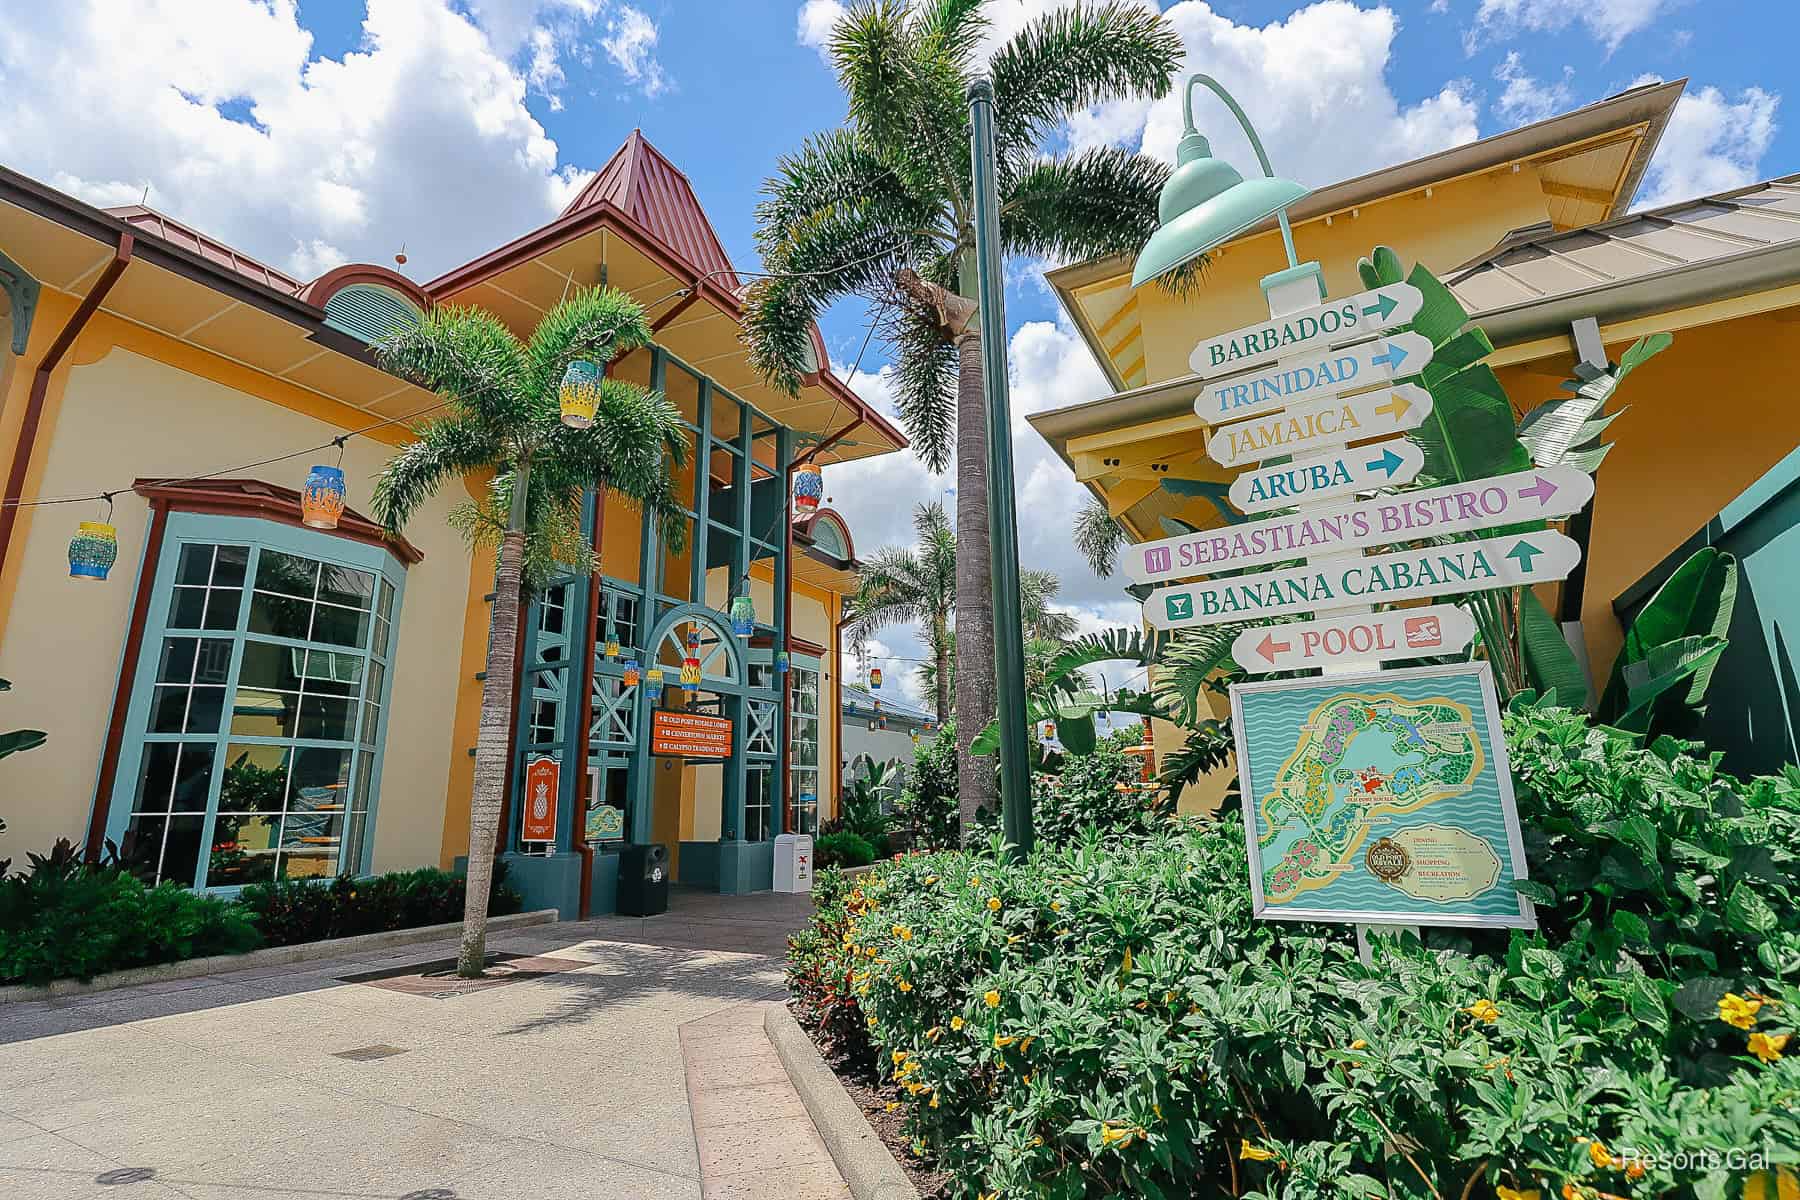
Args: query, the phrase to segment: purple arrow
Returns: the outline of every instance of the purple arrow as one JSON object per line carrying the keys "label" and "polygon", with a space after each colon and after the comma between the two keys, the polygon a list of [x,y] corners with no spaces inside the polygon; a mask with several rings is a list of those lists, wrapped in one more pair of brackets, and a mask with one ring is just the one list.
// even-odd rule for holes
{"label": "purple arrow", "polygon": [[1517,494],[1520,499],[1535,498],[1542,504],[1547,504],[1558,489],[1548,478],[1540,474],[1536,476],[1534,485],[1520,490]]}

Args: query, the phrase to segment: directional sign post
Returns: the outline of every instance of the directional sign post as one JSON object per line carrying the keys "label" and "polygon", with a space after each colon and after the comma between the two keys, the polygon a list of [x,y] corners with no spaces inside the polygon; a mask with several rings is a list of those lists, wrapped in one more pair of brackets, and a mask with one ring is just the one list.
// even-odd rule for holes
{"label": "directional sign post", "polygon": [[1303,458],[1274,467],[1249,470],[1239,475],[1230,485],[1229,500],[1239,511],[1249,514],[1303,504],[1327,501],[1412,482],[1423,466],[1423,452],[1417,444],[1403,437]]}
{"label": "directional sign post", "polygon": [[1558,466],[1379,497],[1330,508],[1309,506],[1299,513],[1210,530],[1195,531],[1131,547],[1123,556],[1123,571],[1134,584],[1155,583],[1302,557],[1334,554],[1379,545],[1568,516],[1583,509],[1594,494],[1593,479],[1577,467]]}
{"label": "directional sign post", "polygon": [[1474,622],[1465,610],[1455,605],[1432,605],[1368,614],[1356,614],[1281,625],[1253,627],[1240,634],[1233,644],[1233,658],[1247,671],[1254,674],[1302,669],[1325,668],[1346,662],[1386,662],[1450,654],[1467,647],[1475,632]]}
{"label": "directional sign post", "polygon": [[1424,304],[1422,294],[1409,284],[1396,284],[1302,309],[1198,343],[1190,357],[1190,368],[1205,379],[1233,373],[1263,362],[1358,340],[1409,323]]}
{"label": "directional sign post", "polygon": [[1278,362],[1205,384],[1195,401],[1195,413],[1212,423],[1236,420],[1278,410],[1296,403],[1316,401],[1390,382],[1398,378],[1417,374],[1433,357],[1433,346],[1423,335],[1407,332]]}
{"label": "directional sign post", "polygon": [[1143,606],[1146,620],[1161,630],[1241,621],[1525,585],[1565,579],[1579,561],[1579,546],[1565,535],[1551,531],[1536,531],[1368,556],[1331,559],[1301,567],[1242,575],[1165,589],[1152,594]]}
{"label": "directional sign post", "polygon": [[1312,449],[1330,447],[1406,431],[1420,426],[1432,410],[1430,393],[1415,385],[1401,385],[1393,388],[1294,407],[1282,412],[1221,427],[1207,440],[1207,455],[1223,466],[1235,466]]}

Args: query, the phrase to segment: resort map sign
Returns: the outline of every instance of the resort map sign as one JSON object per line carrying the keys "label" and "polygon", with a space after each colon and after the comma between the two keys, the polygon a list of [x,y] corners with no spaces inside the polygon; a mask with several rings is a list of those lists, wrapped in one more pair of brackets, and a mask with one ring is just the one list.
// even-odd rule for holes
{"label": "resort map sign", "polygon": [[1527,875],[1496,696],[1486,662],[1471,663],[1235,685],[1231,698],[1255,914],[1258,918],[1382,924],[1535,928],[1534,910],[1512,885]]}

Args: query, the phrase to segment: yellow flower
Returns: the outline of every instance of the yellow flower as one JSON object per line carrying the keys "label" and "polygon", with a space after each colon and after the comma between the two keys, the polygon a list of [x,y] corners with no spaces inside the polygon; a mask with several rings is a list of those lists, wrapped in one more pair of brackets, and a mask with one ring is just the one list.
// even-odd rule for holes
{"label": "yellow flower", "polygon": [[999,1191],[987,1192],[982,1193],[978,1196],[978,1200],[999,1200]]}
{"label": "yellow flower", "polygon": [[989,990],[984,995],[984,1000],[988,1008],[992,1009],[998,1007],[1001,1002],[1001,994],[996,990]]}
{"label": "yellow flower", "polygon": [[899,990],[903,993],[908,993],[913,989],[913,985],[904,979],[899,981],[897,985]]}
{"label": "yellow flower", "polygon": [[1499,1014],[1498,1006],[1489,999],[1483,998],[1478,1000],[1463,1010],[1476,1020],[1489,1023],[1497,1021]]}
{"label": "yellow flower", "polygon": [[1020,1043],[1019,1048],[1022,1054],[1028,1052],[1035,1039],[1035,1035],[1024,1037]]}
{"label": "yellow flower", "polygon": [[1540,1200],[1540,1193],[1538,1189],[1523,1190],[1510,1188],[1500,1184],[1496,1189],[1498,1200]]}
{"label": "yellow flower", "polygon": [[1244,1160],[1261,1162],[1274,1160],[1278,1157],[1275,1152],[1252,1144],[1246,1139],[1241,1139],[1240,1159]]}
{"label": "yellow flower", "polygon": [[1606,1146],[1597,1139],[1588,1143],[1588,1156],[1596,1167],[1605,1168],[1613,1165],[1615,1160]]}
{"label": "yellow flower", "polygon": [[1128,945],[1124,953],[1121,966],[1121,972],[1128,974],[1133,970],[1133,958],[1131,949]]}
{"label": "yellow flower", "polygon": [[1123,1146],[1142,1133],[1142,1130],[1132,1127],[1117,1127],[1113,1122],[1107,1122],[1102,1125],[1101,1133],[1103,1144],[1108,1145],[1117,1144]]}
{"label": "yellow flower", "polygon": [[1749,1029],[1755,1022],[1757,1014],[1764,1002],[1759,998],[1746,998],[1733,993],[1728,993],[1717,1002],[1720,1019],[1728,1024],[1741,1029]]}
{"label": "yellow flower", "polygon": [[981,882],[979,875],[971,875],[969,881],[969,887],[979,887]]}
{"label": "yellow flower", "polygon": [[1636,1181],[1644,1177],[1647,1172],[1646,1163],[1640,1158],[1635,1158],[1628,1161],[1625,1167],[1625,1173],[1628,1180]]}
{"label": "yellow flower", "polygon": [[939,1102],[937,1094],[933,1091],[928,1106],[935,1109],[939,1107]]}
{"label": "yellow flower", "polygon": [[965,1023],[963,1018],[959,1015],[951,1017],[950,1027],[954,1031],[960,1031],[963,1027]]}
{"label": "yellow flower", "polygon": [[925,885],[934,885],[938,880],[938,876],[934,874],[926,877],[924,881]]}
{"label": "yellow flower", "polygon": [[877,949],[873,946],[869,946],[865,948],[864,953],[867,957],[872,958],[876,957],[877,953]]}
{"label": "yellow flower", "polygon": [[[891,1101],[886,1103],[885,1107],[885,1111],[890,1112],[895,1112],[900,1106],[900,1101]],[[1501,1200],[1507,1200],[1503,1196]]]}
{"label": "yellow flower", "polygon": [[1062,906],[1060,900],[1052,900],[1050,907],[1052,911],[1060,913],[1062,909]]}
{"label": "yellow flower", "polygon": [[925,1036],[934,1043],[938,1041],[941,1037],[943,1032],[942,1026],[935,1026],[926,1031]]}
{"label": "yellow flower", "polygon": [[1350,1048],[1354,1051],[1366,1050],[1368,1044],[1366,1040],[1358,1038],[1351,1043]]}
{"label": "yellow flower", "polygon": [[996,897],[990,897],[987,902],[987,906],[990,911],[999,911],[1002,907],[1002,902]]}
{"label": "yellow flower", "polygon": [[908,1051],[896,1049],[891,1052],[891,1060],[893,1064],[897,1066],[905,1061],[909,1055]]}
{"label": "yellow flower", "polygon": [[908,927],[896,924],[891,928],[894,935],[903,941],[910,941],[914,933]]}
{"label": "yellow flower", "polygon": [[1033,1081],[1034,1076],[1034,1072],[1028,1072],[1023,1076],[1023,1081],[1026,1085],[1030,1085]]}
{"label": "yellow flower", "polygon": [[994,1049],[1003,1049],[1011,1045],[1017,1040],[1015,1037],[995,1034],[993,1040]]}
{"label": "yellow flower", "polygon": [[1748,1042],[1748,1050],[1765,1063],[1772,1063],[1783,1056],[1783,1050],[1789,1039],[1789,1034],[1768,1034],[1761,1032],[1751,1033]]}

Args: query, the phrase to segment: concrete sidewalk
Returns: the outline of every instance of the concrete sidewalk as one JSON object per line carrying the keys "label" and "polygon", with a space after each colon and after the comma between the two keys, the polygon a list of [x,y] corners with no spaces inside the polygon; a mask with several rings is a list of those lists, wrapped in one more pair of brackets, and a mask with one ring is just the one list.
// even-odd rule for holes
{"label": "concrete sidewalk", "polygon": [[[846,1197],[822,1171],[783,1079],[758,1077],[726,1099],[739,1131],[709,1143],[750,1152],[703,1172],[689,1087],[765,1066],[759,1003],[782,996],[780,945],[810,910],[809,898],[767,894],[732,898],[687,896],[665,917],[544,926],[495,936],[490,951],[541,958],[531,965],[549,973],[451,996],[395,990],[407,981],[342,982],[344,977],[448,959],[453,942],[417,945],[370,955],[243,971],[0,1009],[0,1195],[10,1200],[86,1197],[233,1200],[306,1197],[471,1200],[701,1197],[710,1196]],[[771,1145],[797,1139],[798,1150],[757,1151],[763,1132]]]}

